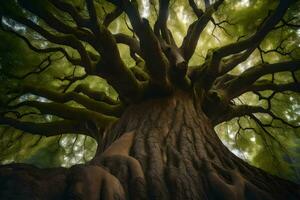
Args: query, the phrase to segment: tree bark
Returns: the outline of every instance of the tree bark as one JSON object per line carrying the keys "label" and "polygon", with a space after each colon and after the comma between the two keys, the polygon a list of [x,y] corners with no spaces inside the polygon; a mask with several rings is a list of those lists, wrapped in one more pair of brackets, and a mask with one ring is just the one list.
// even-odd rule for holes
{"label": "tree bark", "polygon": [[120,135],[119,139],[111,143],[109,139],[103,143],[111,144],[102,150],[99,145],[96,156],[87,164],[74,166],[69,169],[40,169],[25,165],[8,165],[0,167],[0,199],[112,199],[176,199],[181,200],[204,199],[271,199],[300,199],[299,186],[293,183],[271,175],[246,163],[237,157],[224,146],[214,131],[212,123],[195,103],[192,94],[185,92],[177,92],[171,96],[148,100],[141,103],[129,106],[118,122],[105,134],[109,135]]}

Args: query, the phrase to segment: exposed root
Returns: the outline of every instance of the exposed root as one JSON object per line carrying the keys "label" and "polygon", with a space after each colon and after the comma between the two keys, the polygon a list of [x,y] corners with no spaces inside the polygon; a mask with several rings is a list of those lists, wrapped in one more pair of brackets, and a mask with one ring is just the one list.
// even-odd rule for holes
{"label": "exposed root", "polygon": [[208,182],[214,198],[219,199],[230,200],[259,199],[270,200],[273,198],[265,192],[254,185],[241,175],[240,171],[236,169],[228,170],[223,168],[208,161],[203,162],[203,167],[207,175]]}
{"label": "exposed root", "polygon": [[101,199],[110,200],[125,200],[125,194],[123,188],[118,179],[99,166],[88,165],[88,166],[81,165],[77,165],[72,168],[68,176],[68,180],[69,186],[67,190],[66,198],[71,200],[97,200]]}
{"label": "exposed root", "polygon": [[123,186],[126,192],[128,197],[130,197],[130,199],[146,199],[146,185],[144,175],[142,168],[140,164],[137,160],[132,157],[128,156],[116,155],[112,155],[114,156],[105,157],[101,160],[101,164],[106,167],[109,172],[119,179]]}
{"label": "exposed root", "polygon": [[100,155],[92,160],[91,163],[99,165],[104,166],[107,171],[116,177],[117,177],[123,186],[127,197],[130,197],[130,199],[146,199],[146,187],[145,182],[144,173],[139,161],[129,155],[132,144],[134,137],[134,132],[128,132],[123,134],[120,138],[110,145],[111,146],[107,149]]}
{"label": "exposed root", "polygon": [[63,199],[64,191],[66,187],[66,183],[65,182],[67,169],[62,168],[42,169],[29,165],[25,164],[11,164],[9,165],[0,166],[0,199],[15,200],[42,200]]}

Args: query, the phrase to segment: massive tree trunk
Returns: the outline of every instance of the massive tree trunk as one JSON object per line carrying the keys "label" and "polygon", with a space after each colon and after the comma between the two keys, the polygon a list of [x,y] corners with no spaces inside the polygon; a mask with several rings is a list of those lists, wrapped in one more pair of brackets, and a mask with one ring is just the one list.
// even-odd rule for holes
{"label": "massive tree trunk", "polygon": [[[35,0],[1,1],[0,14],[0,29],[13,34],[26,43],[29,48],[38,53],[52,53],[38,65],[38,71],[32,71],[22,76],[6,75],[9,79],[23,79],[33,74],[39,74],[58,60],[51,57],[53,52],[63,54],[67,61],[74,66],[73,74],[58,79],[62,81],[63,93],[33,85],[26,85],[26,80],[20,89],[6,89],[16,95],[8,99],[0,113],[0,125],[7,125],[23,131],[48,137],[68,133],[84,134],[93,137],[99,144],[95,157],[88,163],[67,168],[41,169],[25,164],[12,164],[0,167],[0,199],[84,199],[88,200],[101,199],[151,199],[155,200],[174,199],[184,200],[199,199],[300,199],[300,189],[298,185],[271,175],[246,163],[237,157],[224,146],[213,129],[214,125],[233,118],[248,115],[266,132],[264,125],[253,113],[263,113],[289,127],[299,128],[273,113],[271,100],[277,92],[290,91],[299,92],[299,82],[296,76],[300,60],[287,50],[293,49],[293,45],[281,46],[291,38],[284,38],[275,49],[263,50],[261,44],[271,31],[281,31],[284,26],[297,27],[295,18],[285,19],[284,15],[295,0],[280,0],[276,8],[272,6],[266,17],[257,19],[254,24],[260,22],[255,33],[249,32],[245,37],[236,35],[231,39],[239,41],[217,48],[208,50],[206,40],[199,42],[202,34],[210,22],[222,29],[227,32],[221,24],[234,25],[228,21],[215,18],[214,13],[225,1],[218,0],[211,4],[205,0],[205,10],[198,8],[196,1],[191,0],[187,1],[197,18],[189,27],[179,47],[171,32],[168,27],[170,0],[158,0],[158,17],[152,29],[152,22],[141,17],[136,0],[106,0],[115,5],[115,10],[107,14],[103,23],[98,13],[102,2],[96,6],[94,0],[86,0],[82,11],[70,2],[57,0],[48,0],[45,4]],[[104,79],[118,94],[118,102],[83,83],[85,78],[92,75]],[[43,115],[48,114],[56,116],[64,120],[39,123],[19,119],[30,113],[19,113],[24,105],[38,111]],[[128,17],[134,37],[121,33],[113,34],[107,26],[124,12]],[[233,105],[233,99],[251,90],[260,99],[267,100],[268,106]],[[243,70],[240,74],[233,75],[229,72],[248,59],[257,48],[261,56],[262,63]],[[40,45],[41,49],[36,47],[27,37],[30,32],[23,31],[26,37],[21,34],[16,24],[20,24],[36,32],[40,36],[35,38],[45,38],[49,45]],[[268,51],[290,56],[292,60],[274,63],[272,58],[265,63],[263,56]],[[136,61],[134,67],[127,66],[119,51],[118,44],[126,44],[129,48],[129,56]],[[198,48],[206,52],[205,60],[197,66],[189,66],[189,62]],[[293,81],[286,84],[276,84],[276,73],[291,72]],[[41,102],[29,100],[14,102],[20,97],[29,93],[42,97],[54,102]],[[74,74],[78,65],[86,72],[81,77]],[[271,97],[266,97],[258,92],[272,89]],[[259,82],[264,75],[273,75],[272,79]],[[32,20],[27,13],[33,14],[38,20]],[[72,84],[80,80],[84,80],[74,88]],[[68,101],[73,101],[77,106],[72,106]],[[63,81],[69,81],[64,87]],[[297,14],[287,14],[291,17]]]}
{"label": "massive tree trunk", "polygon": [[[182,200],[199,199],[300,199],[299,186],[293,183],[271,175],[246,163],[237,157],[224,146],[216,134],[210,121],[200,107],[195,105],[192,93],[182,92],[177,92],[171,96],[153,99],[129,106],[121,118],[111,129],[106,132],[107,136],[116,134],[120,137],[105,149],[98,148],[97,153],[93,160],[85,165],[78,165],[68,169],[61,168],[57,169],[40,169],[23,165],[12,164],[0,167],[0,199],[158,199],[178,199]],[[101,141],[107,145],[114,139],[107,137],[107,141]]]}

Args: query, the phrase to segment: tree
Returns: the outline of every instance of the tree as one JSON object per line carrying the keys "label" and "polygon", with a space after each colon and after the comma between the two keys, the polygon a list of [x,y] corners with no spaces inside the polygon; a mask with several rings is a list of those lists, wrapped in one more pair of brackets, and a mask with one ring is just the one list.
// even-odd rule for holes
{"label": "tree", "polygon": [[[108,0],[104,1],[25,0],[1,1],[0,11],[2,36],[10,39],[10,45],[23,51],[13,56],[4,51],[1,60],[2,103],[0,121],[4,128],[2,135],[14,134],[16,129],[39,136],[52,137],[71,133],[89,136],[98,143],[96,155],[88,162],[70,167],[40,168],[27,164],[14,164],[2,165],[0,169],[0,197],[4,199],[284,199],[300,199],[299,185],[270,174],[247,163],[235,155],[223,144],[214,130],[214,126],[235,118],[238,125],[238,134],[242,133],[248,137],[254,134],[265,150],[269,150],[275,158],[277,153],[272,151],[276,148],[287,153],[285,143],[296,138],[299,125],[299,113],[292,118],[279,114],[284,109],[274,102],[292,100],[297,107],[297,94],[300,90],[299,75],[300,56],[299,51],[299,3],[293,0],[240,2],[219,0],[212,3],[208,1],[201,2],[190,0],[183,2],[169,0],[151,1]],[[224,17],[234,6],[242,3],[255,5],[251,12],[257,15],[249,18],[250,12],[242,15],[249,23],[240,24]],[[188,27],[185,35],[181,40],[175,31],[181,28],[174,19],[179,4],[184,9],[188,9],[195,19]],[[101,77],[117,93],[117,98],[91,86]],[[206,45],[204,35],[207,27],[213,27],[211,36],[217,41],[224,39],[226,43],[212,48]],[[113,31],[110,27],[121,22],[128,28],[127,33]],[[152,9],[152,14],[147,16],[138,9],[146,1]],[[201,56],[192,57],[202,49],[209,49],[201,62]],[[283,136],[291,130],[296,131],[295,136]],[[12,136],[13,144],[19,141],[18,137]],[[259,98],[259,104],[252,103],[255,97]],[[218,37],[217,30],[227,36]],[[251,65],[243,69],[245,61]],[[12,70],[11,66],[24,66]],[[126,45],[127,51],[121,50]],[[289,155],[283,154],[291,161]]]}

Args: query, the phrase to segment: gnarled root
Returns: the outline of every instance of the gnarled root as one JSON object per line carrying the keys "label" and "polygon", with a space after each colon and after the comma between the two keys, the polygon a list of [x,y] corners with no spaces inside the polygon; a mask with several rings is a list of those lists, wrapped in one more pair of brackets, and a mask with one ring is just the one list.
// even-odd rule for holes
{"label": "gnarled root", "polygon": [[91,165],[86,166],[84,165],[79,165],[72,167],[68,175],[68,182],[69,184],[66,195],[66,199],[79,200],[97,200],[101,199],[106,200],[121,200],[125,199],[125,194],[123,188],[118,179],[99,166]]}
{"label": "gnarled root", "polygon": [[214,194],[214,198],[218,199],[231,200],[257,199],[271,200],[272,198],[268,194],[251,183],[241,175],[237,169],[225,169],[213,163],[214,162],[205,161],[203,163],[203,167],[206,173],[207,173],[207,177],[210,189],[212,190],[212,194]]}
{"label": "gnarled root", "polygon": [[42,169],[26,164],[10,164],[6,165],[0,166],[0,199],[15,200],[15,199],[22,200],[43,200],[60,199],[64,199],[63,195],[66,186],[65,182],[66,178],[67,169],[63,168]]}
{"label": "gnarled root", "polygon": [[126,195],[125,196],[129,199],[139,199],[137,200],[147,199],[146,182],[144,176],[143,170],[138,160],[129,155],[129,154],[134,136],[134,132],[126,132],[117,140],[111,144],[109,148],[105,150],[102,154],[94,158],[91,162],[91,164],[102,166],[110,173],[116,177],[121,183],[124,189]]}
{"label": "gnarled root", "polygon": [[137,160],[130,156],[117,155],[113,155],[111,156],[105,157],[101,159],[101,164],[106,167],[108,171],[119,179],[123,186],[129,199],[147,199],[146,184],[143,171],[140,164]]}

